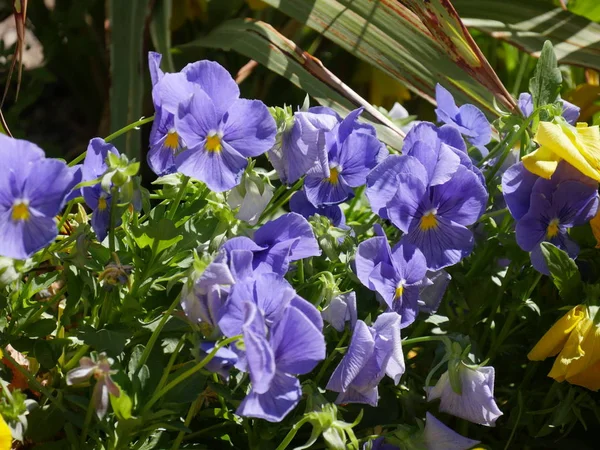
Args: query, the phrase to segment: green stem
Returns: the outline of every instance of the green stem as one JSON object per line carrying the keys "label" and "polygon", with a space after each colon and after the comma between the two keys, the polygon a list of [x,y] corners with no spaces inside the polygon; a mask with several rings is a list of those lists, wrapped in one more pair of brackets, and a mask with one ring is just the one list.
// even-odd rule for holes
{"label": "green stem", "polygon": [[336,355],[336,350],[342,346],[346,339],[348,335],[348,329],[346,328],[340,339],[336,345],[334,351],[331,352],[327,358],[323,363],[319,372],[315,379],[315,383],[317,386],[324,375],[327,369],[334,359]]}
{"label": "green stem", "polygon": [[154,330],[140,358],[135,374],[136,378],[138,376],[140,371],[147,361],[152,350],[160,334],[171,314],[180,302],[180,298],[181,297],[177,296],[173,303],[169,307],[165,312],[158,325]]}
{"label": "green stem", "polygon": [[266,210],[263,213],[260,218],[258,223],[262,223],[262,221],[268,218],[276,211],[285,204],[286,204],[294,193],[301,188],[303,183],[303,179],[300,179],[290,188],[275,202]]}
{"label": "green stem", "polygon": [[[193,417],[198,408],[198,399],[192,403],[188,411],[186,418],[183,425],[187,428],[190,424]],[[180,431],[177,436],[170,450],[178,450],[185,435],[185,431]]]}
{"label": "green stem", "polygon": [[70,213],[73,207],[74,203],[75,202],[69,202],[66,208],[64,213],[61,217],[61,219],[58,224],[57,227],[59,234],[61,229],[67,220]]}
{"label": "green stem", "polygon": [[167,218],[173,220],[176,214],[178,206],[182,199],[184,195],[190,179],[188,176],[183,176],[183,179],[176,197],[174,202],[171,206],[167,215]]}
{"label": "green stem", "polygon": [[528,65],[529,54],[524,52],[521,57],[518,71],[515,80],[512,91],[512,95],[515,97],[517,96],[520,90],[520,86],[526,69]]}
{"label": "green stem", "polygon": [[89,427],[90,426],[94,411],[94,394],[92,394],[86,413],[85,419],[80,440],[80,445],[83,449],[87,436]]}
{"label": "green stem", "polygon": [[115,236],[116,213],[118,193],[116,188],[113,188],[112,190],[110,210],[110,217],[109,240],[109,247],[112,254],[116,251]]}
{"label": "green stem", "polygon": [[156,390],[148,402],[141,411],[141,416],[145,413],[163,396],[177,385],[196,373],[203,368],[211,361],[218,351],[221,348],[229,344],[242,338],[242,335],[238,335],[224,340],[215,345],[211,352],[196,365],[180,375],[161,389],[160,390]]}
{"label": "green stem", "polygon": [[76,352],[70,360],[64,365],[62,370],[66,373],[67,372],[74,368],[82,357],[88,352],[90,347],[87,345],[82,345]]}
{"label": "green stem", "polygon": [[508,212],[508,208],[502,208],[502,209],[484,214],[479,218],[478,222],[483,222],[490,218],[498,216],[504,214]]}
{"label": "green stem", "polygon": [[122,128],[106,137],[104,138],[105,142],[109,142],[126,133],[131,130],[150,122],[154,120],[155,116],[154,115],[147,118],[144,118],[137,121]]}
{"label": "green stem", "polygon": [[[111,134],[105,138],[105,142],[108,142],[125,133],[131,130],[150,122],[154,120],[155,116],[153,116],[146,118],[141,119]],[[81,162],[85,157],[87,152],[84,151],[70,162],[67,166],[72,167]]]}
{"label": "green stem", "polygon": [[156,389],[160,390],[166,382],[174,364],[179,352],[185,343],[186,335],[184,334],[178,343],[174,351],[171,355],[167,365],[159,382]]}
{"label": "green stem", "polygon": [[305,416],[292,427],[284,439],[281,443],[275,450],[285,450],[294,438],[299,430],[305,423],[309,422],[309,416]]}
{"label": "green stem", "polygon": [[414,338],[406,339],[402,341],[402,345],[405,346],[421,343],[439,341],[450,347],[451,345],[451,341],[449,337],[445,336],[423,336]]}

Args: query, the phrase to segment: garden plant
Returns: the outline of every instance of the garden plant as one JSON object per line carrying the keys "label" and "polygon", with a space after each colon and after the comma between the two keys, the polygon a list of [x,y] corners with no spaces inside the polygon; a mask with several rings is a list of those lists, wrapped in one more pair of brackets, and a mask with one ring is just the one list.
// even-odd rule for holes
{"label": "garden plant", "polygon": [[[496,70],[486,57],[511,59],[512,34],[499,45],[491,22],[504,16],[493,8],[462,22],[471,1],[234,1],[216,10],[212,1],[89,1],[86,7],[59,0],[51,6],[18,0],[10,2],[19,37],[5,65],[22,83],[8,77],[0,151],[0,449],[284,449],[425,450],[596,448],[600,411],[597,392],[600,387],[600,143],[597,66],[565,54],[565,43],[548,31],[520,48],[524,56]],[[89,7],[89,21],[106,2],[111,29],[110,132],[90,134],[77,152],[57,152],[19,119],[17,88],[26,100],[43,75],[20,71],[25,26],[42,33],[42,7],[57,14]],[[423,96],[410,116],[399,102],[386,108],[383,94],[366,99],[315,56],[324,36],[370,65],[371,95],[393,85],[408,97]],[[600,27],[577,2],[536,1],[531,3],[598,31]],[[194,10],[205,24],[213,17],[218,24],[200,37],[193,33]],[[303,33],[315,39],[306,53],[291,39]],[[235,51],[246,57],[246,64],[227,64],[227,54]],[[274,24],[285,14],[293,19],[281,28]],[[577,83],[585,78],[587,92],[577,94]],[[117,61],[126,44],[134,50]],[[268,69],[285,77],[276,82]]]}

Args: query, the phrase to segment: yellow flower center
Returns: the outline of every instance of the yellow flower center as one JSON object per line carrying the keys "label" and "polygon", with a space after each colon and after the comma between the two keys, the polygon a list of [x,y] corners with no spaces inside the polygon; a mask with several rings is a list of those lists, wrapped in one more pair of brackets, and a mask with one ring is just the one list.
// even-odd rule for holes
{"label": "yellow flower center", "polygon": [[98,201],[98,210],[103,211],[107,208],[107,203],[106,198],[101,196]]}
{"label": "yellow flower center", "polygon": [[400,298],[403,294],[404,288],[403,284],[399,284],[397,288],[396,287],[395,296],[396,299]]}
{"label": "yellow flower center", "polygon": [[13,221],[25,221],[29,220],[30,216],[28,205],[26,202],[21,201],[21,202],[16,203],[13,207],[12,213],[12,217]]}
{"label": "yellow flower center", "polygon": [[549,239],[554,237],[558,234],[559,230],[559,219],[555,218],[556,219],[551,220],[547,228],[547,232],[546,234]]}
{"label": "yellow flower center", "polygon": [[164,144],[165,147],[173,151],[177,150],[179,146],[179,140],[177,132],[174,130],[170,130],[166,136]]}
{"label": "yellow flower center", "polygon": [[209,136],[206,138],[205,149],[209,152],[220,152],[222,148],[221,143],[221,138],[216,134]]}
{"label": "yellow flower center", "polygon": [[328,179],[328,180],[330,183],[335,185],[336,184],[339,182],[339,172],[338,168],[334,167],[332,168],[330,168],[330,175]]}
{"label": "yellow flower center", "polygon": [[426,231],[430,229],[435,228],[438,226],[438,220],[436,216],[437,212],[437,211],[433,210],[429,210],[431,211],[428,211],[422,216],[420,224],[420,228],[422,231]]}

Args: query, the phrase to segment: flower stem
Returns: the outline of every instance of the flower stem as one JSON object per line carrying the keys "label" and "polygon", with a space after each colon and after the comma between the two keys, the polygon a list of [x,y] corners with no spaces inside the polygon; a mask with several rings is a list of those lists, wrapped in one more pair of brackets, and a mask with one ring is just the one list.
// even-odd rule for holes
{"label": "flower stem", "polygon": [[[155,117],[154,115],[147,118],[143,118],[111,134],[105,138],[105,142],[108,142],[125,133],[140,126],[153,121]],[[70,168],[79,163],[85,158],[87,151],[84,151],[70,162],[68,165]]]}
{"label": "flower stem", "polygon": [[154,330],[140,358],[135,374],[136,378],[139,373],[141,369],[145,364],[160,334],[171,314],[179,303],[181,297],[177,296],[173,303],[169,307],[165,312],[158,325]]}
{"label": "flower stem", "polygon": [[335,357],[336,355],[336,349],[341,347],[345,341],[348,335],[348,329],[346,328],[339,341],[336,345],[334,351],[331,352],[327,358],[323,363],[319,372],[315,380],[315,384],[318,385],[321,379],[324,375],[327,369]]}
{"label": "flower stem", "polygon": [[115,239],[115,230],[116,216],[117,200],[118,192],[116,188],[113,187],[111,197],[110,223],[109,234],[109,246],[111,253],[114,253],[116,248]]}
{"label": "flower stem", "polygon": [[420,337],[413,338],[402,340],[402,345],[405,346],[412,345],[418,343],[440,341],[447,345],[447,346],[451,346],[450,338],[446,336],[424,336]]}
{"label": "flower stem", "polygon": [[211,361],[218,351],[221,348],[243,337],[242,335],[238,335],[224,340],[215,345],[211,352],[196,365],[180,375],[161,389],[157,389],[148,402],[141,411],[141,415],[147,412],[159,399],[176,386],[206,366]]}
{"label": "flower stem", "polygon": [[297,433],[302,426],[309,421],[309,416],[304,416],[301,420],[294,424],[284,439],[281,443],[275,450],[285,450],[294,438]]}
{"label": "flower stem", "polygon": [[86,413],[85,419],[80,439],[80,445],[83,449],[87,436],[89,427],[90,426],[94,410],[94,394],[92,394]]}
{"label": "flower stem", "polygon": [[293,194],[300,189],[303,183],[303,179],[300,179],[290,188],[286,191],[278,198],[276,202],[272,204],[269,208],[264,211],[260,218],[258,222],[259,223],[273,215],[277,210],[287,203]]}
{"label": "flower stem", "polygon": [[174,202],[171,206],[167,215],[167,218],[173,220],[174,216],[175,217],[178,206],[185,194],[190,178],[184,175],[182,181],[182,183],[180,187]]}

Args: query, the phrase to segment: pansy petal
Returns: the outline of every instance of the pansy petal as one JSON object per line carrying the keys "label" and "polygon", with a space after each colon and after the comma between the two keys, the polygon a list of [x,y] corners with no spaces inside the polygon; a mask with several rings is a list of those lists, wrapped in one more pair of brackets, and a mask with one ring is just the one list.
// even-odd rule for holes
{"label": "pansy petal", "polygon": [[405,280],[406,284],[412,285],[421,281],[424,277],[427,271],[426,259],[420,249],[402,240],[392,249],[392,263],[396,271],[401,279]]}
{"label": "pansy petal", "polygon": [[157,83],[153,85],[152,92],[152,97],[155,108],[162,108],[171,113],[176,115],[180,104],[188,101],[190,97],[196,90],[200,90],[200,88],[187,80],[184,74],[180,73],[165,73]]}
{"label": "pansy petal", "polygon": [[281,318],[274,326],[272,330],[271,344],[274,349],[277,369],[284,372],[294,374],[307,374],[326,356],[326,348],[324,338],[321,332],[310,319],[297,308],[291,306],[286,309]]}
{"label": "pansy petal", "polygon": [[480,109],[473,105],[469,104],[465,104],[460,107],[458,117],[460,125],[469,131],[464,133],[470,143],[475,146],[482,146],[488,144],[491,139],[491,127],[484,113]]}
{"label": "pansy petal", "polygon": [[523,113],[524,117],[530,117],[533,112],[533,101],[532,97],[530,93],[525,92],[519,94],[518,101],[518,105],[521,112]]}
{"label": "pansy petal", "polygon": [[423,141],[417,141],[413,146],[407,155],[415,157],[421,162],[428,172],[428,184],[432,186],[443,184],[450,180],[460,164],[460,159],[454,152],[445,146],[440,145],[439,147],[435,148]]}
{"label": "pansy petal", "polygon": [[[189,151],[193,150],[196,151],[205,150],[206,139],[210,132],[216,133],[219,126],[219,117],[210,97],[197,86],[193,86],[193,90],[187,100],[179,104],[179,106],[175,114],[175,127],[179,135],[184,140]],[[214,151],[213,153],[219,153],[219,151]]]}
{"label": "pansy petal", "polygon": [[160,68],[162,57],[160,53],[150,51],[148,54],[148,58],[149,68],[152,86],[154,86],[164,75],[163,71]]}
{"label": "pansy petal", "polygon": [[[29,199],[29,206],[46,216],[54,216],[58,214],[64,205],[66,198],[73,186],[73,181],[74,175],[64,162],[54,159],[45,159],[34,162],[32,169],[36,175],[28,177],[23,188],[23,194],[25,198]],[[47,182],[52,179],[51,183]]]}
{"label": "pansy petal", "polygon": [[563,107],[562,108],[562,115],[569,124],[575,125],[579,117],[580,113],[580,107],[569,102],[565,100],[562,100]]}
{"label": "pansy petal", "polygon": [[379,398],[377,385],[374,387],[370,387],[364,390],[355,389],[354,387],[350,387],[347,391],[342,392],[341,391],[335,401],[336,404],[346,404],[351,403],[366,404],[371,406],[376,407],[378,403],[378,398]]}
{"label": "pansy petal", "polygon": [[333,373],[326,387],[326,389],[338,392],[342,392],[346,391],[354,379],[363,368],[370,358],[374,351],[375,343],[371,332],[367,326],[363,321],[358,320],[354,329],[349,348],[338,366]]}
{"label": "pansy petal", "polygon": [[294,376],[287,374],[278,372],[271,381],[271,385],[269,390],[263,394],[259,394],[253,391],[248,394],[241,403],[236,411],[236,414],[245,417],[254,417],[263,419],[272,422],[279,422],[299,403],[302,393],[299,382]]}
{"label": "pansy petal", "polygon": [[82,168],[82,181],[91,181],[103,175],[107,169],[106,159],[109,152],[117,155],[119,154],[116,148],[111,144],[106,142],[101,138],[93,138],[89,142]]}
{"label": "pansy petal", "polygon": [[275,375],[275,357],[272,349],[265,335],[265,325],[260,313],[256,307],[252,302],[245,302],[245,319],[242,327],[242,331],[246,353],[246,358],[253,391],[260,394],[267,392],[270,388],[271,381]]}
{"label": "pansy petal", "polygon": [[213,192],[221,192],[229,190],[239,184],[243,173],[247,165],[248,160],[227,144],[223,142],[221,151],[215,152],[209,151],[202,149],[188,149],[178,155],[175,160],[178,171],[188,176],[203,181]]}
{"label": "pansy petal", "polygon": [[419,306],[421,311],[433,314],[436,312],[445,293],[448,285],[452,277],[444,270],[440,270],[435,272],[428,272],[426,276],[431,283],[424,284],[420,289],[420,295]]}
{"label": "pansy petal", "polygon": [[363,285],[371,289],[374,289],[369,280],[371,274],[376,265],[382,262],[391,265],[391,250],[386,237],[380,237],[379,236],[365,240],[358,245],[355,260],[355,267],[357,276]]}
{"label": "pansy petal", "polygon": [[346,139],[342,145],[338,162],[342,170],[341,172],[347,184],[352,187],[357,187],[366,183],[366,179],[369,172],[377,163],[377,156],[380,149],[380,143],[375,137],[361,133],[351,133]]}
{"label": "pansy petal", "polygon": [[426,414],[426,421],[423,436],[423,440],[427,450],[468,450],[481,442],[479,441],[466,438],[452,430],[428,412]]}
{"label": "pansy petal", "polygon": [[51,243],[57,237],[57,232],[56,223],[53,217],[47,217],[32,215],[26,220],[13,220],[11,211],[10,210],[0,214],[0,255],[16,259],[25,259],[31,256],[37,251]]}
{"label": "pansy petal", "polygon": [[312,228],[305,218],[298,214],[294,213],[289,213],[283,215],[276,219],[268,222],[257,230],[254,236],[254,240],[258,245],[266,247],[287,241],[293,241],[289,257],[291,262],[292,261],[322,254],[321,253]]}
{"label": "pansy petal", "polygon": [[184,74],[189,82],[199,85],[206,94],[211,98],[218,116],[221,117],[228,111],[233,103],[238,99],[240,94],[239,87],[230,74],[224,67],[213,61],[203,60],[186,65],[180,73]]}
{"label": "pansy petal", "polygon": [[400,173],[398,176],[398,188],[395,196],[388,205],[388,214],[391,220],[398,228],[404,232],[408,232],[418,215],[422,199],[426,192],[426,188],[422,180],[413,174]]}
{"label": "pansy petal", "polygon": [[516,220],[520,220],[529,210],[531,194],[535,183],[540,178],[525,168],[522,162],[518,162],[505,171],[502,177],[502,190],[505,201],[511,214]]}
{"label": "pansy petal", "polygon": [[436,86],[435,94],[436,100],[438,106],[435,111],[437,115],[438,121],[446,123],[454,121],[455,118],[458,113],[458,108],[452,95],[450,92],[438,83]]}
{"label": "pansy petal", "polygon": [[262,101],[255,100],[238,99],[230,107],[222,121],[223,139],[240,154],[247,157],[255,157],[264,153],[272,147],[275,143],[275,138],[277,130],[275,121]]}
{"label": "pansy petal", "polygon": [[327,178],[323,178],[318,176],[306,175],[304,187],[308,199],[313,205],[317,207],[325,205],[335,205],[343,202],[354,196],[353,191],[343,180],[343,176],[339,175],[337,182],[333,183]]}
{"label": "pansy petal", "polygon": [[437,226],[426,230],[422,230],[417,226],[407,234],[405,238],[408,242],[414,244],[422,251],[426,258],[429,270],[436,270],[456,264],[463,258],[470,254],[473,248],[474,241],[472,232],[463,226],[439,217]]}
{"label": "pansy petal", "polygon": [[391,265],[384,263],[379,263],[374,268],[369,277],[369,283],[367,287],[372,286],[377,293],[381,296],[389,308],[392,308],[395,300],[396,300],[396,294],[400,279],[399,275]]}
{"label": "pansy petal", "polygon": [[[322,331],[323,327],[323,318],[317,309],[313,304],[301,297],[295,294],[289,305],[295,308],[302,312],[319,331]],[[356,309],[355,304],[353,309]],[[353,314],[356,316],[356,313]],[[350,304],[350,308],[352,307]]]}
{"label": "pansy petal", "polygon": [[402,344],[400,331],[401,317],[393,312],[380,314],[373,326],[375,333],[384,338],[391,343],[390,348],[390,356],[385,367],[386,375],[394,380],[394,384],[398,384],[401,376],[405,370],[405,363],[402,348]]}

